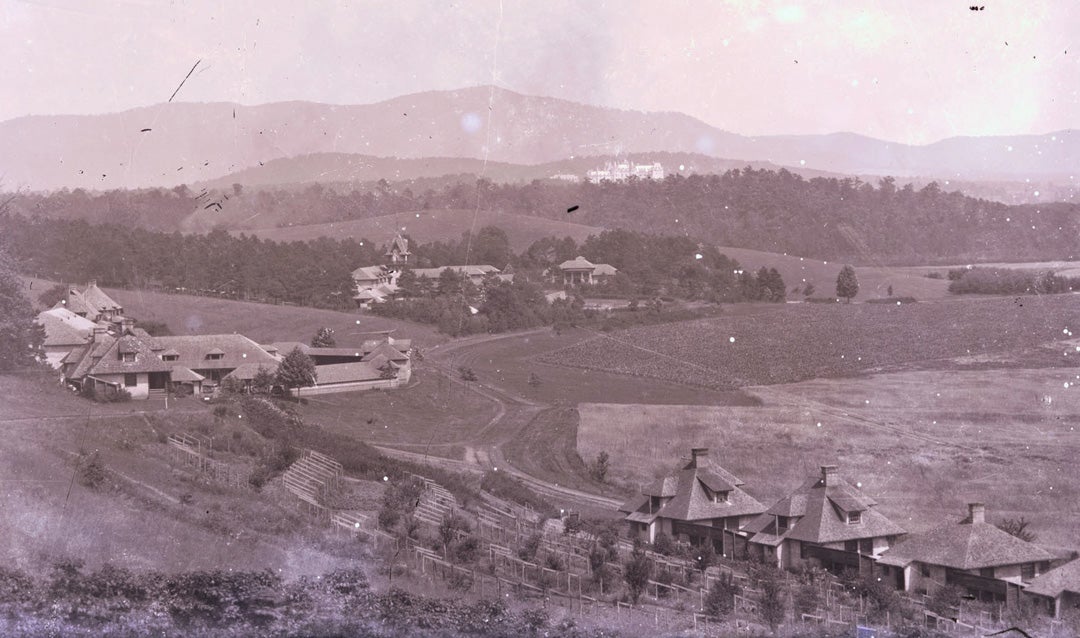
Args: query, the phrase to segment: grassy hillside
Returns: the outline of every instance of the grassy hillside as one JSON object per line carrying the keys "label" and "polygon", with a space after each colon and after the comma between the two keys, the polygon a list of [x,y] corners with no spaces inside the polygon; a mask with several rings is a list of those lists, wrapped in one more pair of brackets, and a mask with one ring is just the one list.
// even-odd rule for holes
{"label": "grassy hillside", "polygon": [[492,225],[497,226],[506,232],[515,251],[519,252],[538,239],[550,236],[564,237],[569,236],[579,243],[590,235],[602,232],[602,228],[536,217],[486,210],[425,210],[398,213],[357,220],[244,231],[265,240],[282,241],[305,241],[325,236],[337,239],[355,238],[385,243],[397,232],[405,232],[419,242],[459,240],[464,230],[476,231],[485,226]]}
{"label": "grassy hillside", "polygon": [[955,368],[954,357],[973,357],[963,365],[982,365],[981,355],[995,355],[1014,365],[1036,362],[1041,366],[1075,366],[1080,354],[1062,331],[1076,325],[1076,296],[1063,294],[1037,297],[948,300],[910,304],[791,304],[754,315],[753,321],[734,313],[718,318],[636,328],[603,335],[539,357],[546,362],[718,388],[733,388],[751,385],[787,383],[818,377],[834,377],[913,366]]}

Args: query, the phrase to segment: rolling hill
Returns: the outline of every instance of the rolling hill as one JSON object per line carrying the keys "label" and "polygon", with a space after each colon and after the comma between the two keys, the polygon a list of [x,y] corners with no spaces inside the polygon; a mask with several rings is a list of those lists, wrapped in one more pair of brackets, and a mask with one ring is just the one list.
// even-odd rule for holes
{"label": "rolling hill", "polygon": [[923,146],[911,146],[848,133],[821,135],[749,137],[726,131],[678,112],[649,113],[598,107],[557,99],[524,95],[500,88],[474,87],[459,90],[423,92],[365,105],[330,105],[305,102],[284,102],[250,106],[227,103],[170,103],[99,115],[24,116],[0,123],[0,171],[8,188],[46,189],[67,188],[109,189],[193,183],[217,178],[276,159],[323,153],[358,153],[397,158],[458,157],[527,165],[558,161],[586,153],[696,152],[715,157],[789,165],[850,174],[934,175],[957,179],[992,178],[1000,179],[1064,177],[1080,157],[1080,132],[1068,130],[1045,135],[951,138]]}
{"label": "rolling hill", "polygon": [[425,210],[387,215],[355,220],[244,231],[261,239],[281,242],[313,240],[323,236],[337,239],[368,239],[382,244],[391,239],[396,232],[405,232],[415,240],[425,243],[436,241],[459,240],[463,231],[474,230],[490,225],[497,226],[507,233],[514,251],[519,253],[538,239],[551,236],[564,237],[569,236],[580,243],[590,235],[601,233],[602,228],[524,215],[485,210]]}

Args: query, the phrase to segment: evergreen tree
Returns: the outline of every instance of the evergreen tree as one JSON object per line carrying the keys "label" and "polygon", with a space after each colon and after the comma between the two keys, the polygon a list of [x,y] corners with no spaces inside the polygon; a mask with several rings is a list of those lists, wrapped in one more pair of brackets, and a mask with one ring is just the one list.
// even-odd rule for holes
{"label": "evergreen tree", "polygon": [[624,565],[624,579],[627,585],[633,603],[637,604],[651,577],[651,565],[646,555],[643,542],[639,538],[634,541],[634,548],[630,557]]}
{"label": "evergreen tree", "polygon": [[859,286],[856,273],[853,267],[849,265],[845,265],[840,271],[837,278],[836,291],[838,297],[843,298],[849,303],[851,299],[858,294]]}
{"label": "evergreen tree", "polygon": [[36,321],[36,316],[30,301],[24,294],[25,285],[17,276],[14,262],[0,246],[0,371],[10,370],[33,364],[43,357],[42,345],[44,340],[44,330]]}
{"label": "evergreen tree", "polygon": [[256,393],[264,394],[269,392],[274,382],[274,375],[267,368],[260,366],[257,371],[252,380],[252,390]]}
{"label": "evergreen tree", "polygon": [[275,378],[275,382],[287,390],[296,389],[299,396],[299,388],[315,385],[316,381],[316,371],[314,361],[298,347],[288,353],[279,365]]}

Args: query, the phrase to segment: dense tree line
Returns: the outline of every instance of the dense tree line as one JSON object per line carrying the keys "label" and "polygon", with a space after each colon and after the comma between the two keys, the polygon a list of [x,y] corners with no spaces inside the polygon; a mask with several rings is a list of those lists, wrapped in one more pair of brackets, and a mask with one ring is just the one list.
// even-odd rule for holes
{"label": "dense tree line", "polygon": [[983,260],[1022,261],[1071,258],[1080,252],[1080,211],[1076,204],[1058,203],[1014,206],[968,197],[958,192],[946,192],[936,181],[917,189],[886,177],[874,185],[855,178],[806,178],[790,172],[746,168],[721,174],[670,176],[662,181],[632,180],[625,183],[579,184],[536,180],[527,184],[495,184],[488,180],[447,183],[417,192],[382,181],[368,189],[314,184],[301,189],[231,189],[196,193],[186,187],[97,193],[64,190],[50,194],[20,194],[11,202],[12,209],[23,214],[111,222],[161,230],[205,230],[216,227],[237,229],[357,219],[407,211],[431,209],[483,209],[526,214],[595,225],[698,238],[703,242],[853,262],[930,263]]}
{"label": "dense tree line", "polygon": [[949,292],[955,294],[987,294],[1002,295],[1053,294],[1071,292],[1080,289],[1080,277],[1068,277],[1055,275],[1052,271],[1042,271],[1000,268],[976,267],[977,268],[952,270],[949,274]]}

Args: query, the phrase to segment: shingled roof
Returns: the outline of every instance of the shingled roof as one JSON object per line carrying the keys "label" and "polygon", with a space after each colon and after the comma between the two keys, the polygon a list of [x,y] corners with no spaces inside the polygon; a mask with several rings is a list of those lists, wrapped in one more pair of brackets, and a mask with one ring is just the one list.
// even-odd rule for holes
{"label": "shingled roof", "polygon": [[[707,450],[695,448],[692,460],[678,471],[654,482],[642,490],[642,494],[627,501],[619,510],[633,513],[648,504],[653,496],[671,498],[654,514],[659,517],[687,521],[694,521],[757,514],[765,509],[762,504],[738,487],[744,484],[741,480],[718,466],[706,467],[702,465]],[[716,502],[710,497],[710,493],[726,493],[726,499]]]}
{"label": "shingled roof", "polygon": [[85,290],[81,291],[74,287],[69,287],[67,297],[56,304],[55,308],[65,308],[76,314],[84,316],[89,319],[95,320],[105,311],[120,313],[123,308],[96,285],[96,281],[90,281]]}
{"label": "shingled roof", "polygon": [[56,307],[38,314],[37,322],[45,328],[45,346],[62,346],[86,343],[92,334],[95,326],[94,322],[78,315],[66,308]]}
{"label": "shingled roof", "polygon": [[969,516],[957,523],[947,524],[922,533],[912,534],[890,549],[885,555],[892,565],[905,565],[915,561],[926,564],[965,570],[1054,560],[1054,556],[1040,547],[1011,535],[984,520],[984,510],[981,504],[969,504]]}
{"label": "shingled roof", "polygon": [[1046,572],[1035,577],[1026,588],[1026,592],[1044,596],[1057,597],[1063,592],[1069,592],[1080,595],[1080,560],[1073,561]]}
{"label": "shingled roof", "polygon": [[[756,534],[749,539],[754,543],[775,544],[775,538],[788,538],[818,544],[905,534],[905,530],[872,508],[877,502],[863,494],[837,474],[836,466],[823,466],[821,476],[808,480],[792,493],[769,508],[766,512],[749,523],[745,529]],[[780,533],[776,526],[778,516],[797,518],[785,532]],[[847,514],[858,513],[861,521],[853,524],[847,522]]]}

